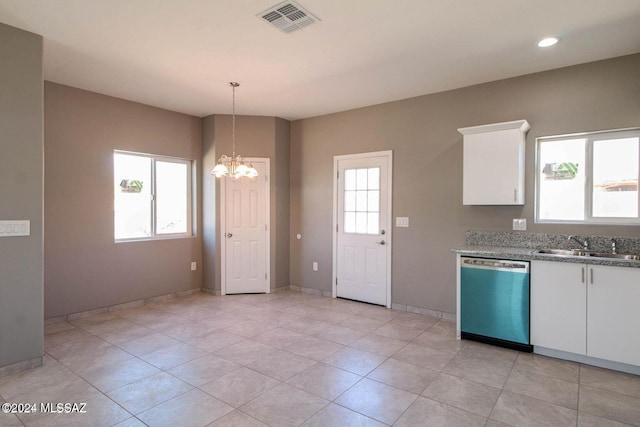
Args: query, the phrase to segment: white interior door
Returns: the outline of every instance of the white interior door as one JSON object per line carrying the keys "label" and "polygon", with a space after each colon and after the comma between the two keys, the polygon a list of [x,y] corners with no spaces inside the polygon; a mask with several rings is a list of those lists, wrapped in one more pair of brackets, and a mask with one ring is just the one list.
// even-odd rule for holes
{"label": "white interior door", "polygon": [[269,293],[270,289],[269,282],[269,208],[268,159],[253,161],[253,165],[259,173],[258,177],[236,179],[224,178],[222,197],[223,201],[221,225],[223,231],[222,242],[222,294],[255,293]]}
{"label": "white interior door", "polygon": [[334,157],[335,179],[334,223],[336,231],[334,242],[334,296],[391,307],[390,287],[391,267],[391,179],[392,151],[343,156]]}

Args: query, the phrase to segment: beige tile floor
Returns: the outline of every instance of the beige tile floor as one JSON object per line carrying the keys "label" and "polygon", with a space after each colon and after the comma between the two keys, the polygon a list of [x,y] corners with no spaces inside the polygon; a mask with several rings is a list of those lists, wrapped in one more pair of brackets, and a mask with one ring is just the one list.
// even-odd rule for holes
{"label": "beige tile floor", "polygon": [[0,413],[0,426],[267,426],[539,426],[640,426],[640,377],[455,339],[455,324],[433,318],[347,301],[291,292],[268,295],[245,295],[216,297],[201,293],[134,308],[61,323],[48,324],[45,328],[45,364],[41,367],[0,379],[0,403],[86,403],[86,413],[64,414],[26,413],[17,415]]}

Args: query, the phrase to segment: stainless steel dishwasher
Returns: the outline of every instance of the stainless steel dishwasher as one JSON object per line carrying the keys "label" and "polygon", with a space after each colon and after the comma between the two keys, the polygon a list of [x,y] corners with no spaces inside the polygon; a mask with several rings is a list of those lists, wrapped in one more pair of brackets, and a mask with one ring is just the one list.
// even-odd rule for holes
{"label": "stainless steel dishwasher", "polygon": [[533,350],[530,340],[530,307],[529,262],[523,261],[502,260],[466,257],[461,257],[460,301],[461,309],[461,338],[469,339],[529,352]]}

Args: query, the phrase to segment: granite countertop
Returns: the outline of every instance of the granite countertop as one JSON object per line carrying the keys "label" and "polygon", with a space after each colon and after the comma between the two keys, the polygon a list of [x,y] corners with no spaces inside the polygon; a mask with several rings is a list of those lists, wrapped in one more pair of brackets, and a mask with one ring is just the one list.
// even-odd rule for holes
{"label": "granite countertop", "polygon": [[473,256],[498,259],[523,260],[538,260],[573,263],[586,263],[595,265],[618,266],[640,268],[640,260],[634,260],[616,259],[585,256],[542,254],[536,253],[538,249],[514,247],[467,245],[463,247],[451,249],[452,252],[465,256]]}

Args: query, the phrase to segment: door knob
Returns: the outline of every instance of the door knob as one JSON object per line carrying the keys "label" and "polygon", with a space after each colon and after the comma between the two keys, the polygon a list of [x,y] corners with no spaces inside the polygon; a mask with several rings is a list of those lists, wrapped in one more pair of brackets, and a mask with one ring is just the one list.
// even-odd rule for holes
{"label": "door knob", "polygon": [[230,238],[234,235],[231,233],[227,233],[226,236],[228,238]]}
{"label": "door knob", "polygon": [[375,242],[380,245],[385,245],[386,241],[385,243],[385,240],[380,240],[382,241]]}
{"label": "door knob", "polygon": [[384,230],[381,230],[380,234],[383,235],[387,234],[385,233],[387,232],[383,229]]}

